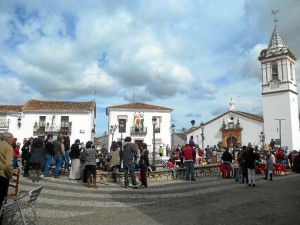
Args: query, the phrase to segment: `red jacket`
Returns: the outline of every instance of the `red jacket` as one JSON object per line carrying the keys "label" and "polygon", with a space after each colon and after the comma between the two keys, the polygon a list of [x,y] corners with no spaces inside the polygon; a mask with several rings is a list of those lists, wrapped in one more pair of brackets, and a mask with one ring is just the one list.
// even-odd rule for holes
{"label": "red jacket", "polygon": [[18,146],[17,145],[14,149],[14,157],[19,157],[19,151],[20,147]]}
{"label": "red jacket", "polygon": [[184,159],[187,160],[194,160],[195,152],[192,147],[191,148],[188,144],[183,150]]}

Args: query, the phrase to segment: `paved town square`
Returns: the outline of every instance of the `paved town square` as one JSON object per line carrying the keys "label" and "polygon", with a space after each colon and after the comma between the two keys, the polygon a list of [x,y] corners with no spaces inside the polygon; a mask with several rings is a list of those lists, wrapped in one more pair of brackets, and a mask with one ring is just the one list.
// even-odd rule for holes
{"label": "paved town square", "polygon": [[[258,176],[255,188],[236,182],[232,179],[223,179],[216,175],[197,177],[197,181],[173,180],[149,181],[149,188],[134,189],[130,188],[124,189],[121,184],[108,182],[102,183],[98,182],[99,189],[88,188],[80,181],[72,181],[65,177],[54,180],[50,177],[44,178],[39,182],[33,183],[28,178],[21,178],[21,190],[28,191],[40,185],[44,185],[42,192],[38,198],[36,206],[40,224],[45,225],[75,225],[79,224],[94,225],[104,224],[129,225],[146,225],[165,224],[169,225],[186,224],[221,224],[225,225],[242,224],[271,224],[275,225],[286,224],[298,224],[300,217],[299,213],[300,207],[300,194],[299,189],[300,175],[291,172],[287,175],[275,176],[274,181],[262,180],[263,176]],[[29,210],[28,215],[33,218]]]}

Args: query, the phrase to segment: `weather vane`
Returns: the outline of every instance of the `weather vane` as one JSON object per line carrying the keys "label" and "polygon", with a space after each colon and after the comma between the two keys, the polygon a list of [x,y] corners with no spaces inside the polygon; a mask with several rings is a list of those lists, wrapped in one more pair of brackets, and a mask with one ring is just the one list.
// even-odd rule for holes
{"label": "weather vane", "polygon": [[278,19],[277,20],[276,15],[279,11],[278,8],[276,8],[272,10],[272,15],[274,16],[274,20],[276,26],[277,25]]}

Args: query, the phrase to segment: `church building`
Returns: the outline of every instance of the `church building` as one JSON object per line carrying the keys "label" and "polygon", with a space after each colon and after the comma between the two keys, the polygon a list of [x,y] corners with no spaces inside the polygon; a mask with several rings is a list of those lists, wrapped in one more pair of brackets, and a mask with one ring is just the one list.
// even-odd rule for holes
{"label": "church building", "polygon": [[264,131],[266,140],[274,139],[281,146],[287,146],[289,151],[292,150],[298,150],[300,146],[299,117],[297,84],[295,68],[296,57],[288,47],[284,43],[279,33],[277,25],[277,20],[275,17],[275,27],[267,49],[262,50],[258,59],[261,61],[262,81],[263,114],[264,118]]}
{"label": "church building", "polygon": [[[231,99],[229,111],[205,123],[201,123],[199,127],[193,127],[187,131],[187,139],[189,140],[190,136],[194,136],[194,140],[198,143],[200,147],[204,148],[208,145],[211,146],[221,142],[224,147],[252,144],[252,146],[256,145],[265,149],[267,144],[273,139],[277,145],[283,147],[289,151],[294,150],[298,150],[300,146],[299,117],[297,83],[295,67],[296,57],[292,52],[284,43],[279,33],[277,23],[278,21],[275,17],[275,25],[268,47],[260,52],[258,59],[261,63],[262,83],[263,116],[237,111],[235,110],[233,101]],[[273,12],[274,16],[278,11]]]}

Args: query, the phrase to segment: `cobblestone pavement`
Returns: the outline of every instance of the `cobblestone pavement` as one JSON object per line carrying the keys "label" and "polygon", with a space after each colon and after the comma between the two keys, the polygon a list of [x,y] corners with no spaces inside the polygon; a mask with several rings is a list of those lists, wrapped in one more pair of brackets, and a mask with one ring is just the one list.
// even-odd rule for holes
{"label": "cobblestone pavement", "polygon": [[[244,184],[237,183],[232,179],[222,179],[217,176],[205,177],[198,177],[196,182],[181,180],[157,181],[150,181],[148,189],[142,188],[136,190],[131,188],[125,189],[118,183],[98,183],[99,189],[88,188],[80,181],[73,181],[64,176],[60,179],[44,178],[38,183],[33,183],[26,178],[21,178],[21,190],[28,191],[40,185],[45,185],[36,205],[41,225],[70,225],[85,224],[90,225],[103,224],[138,225],[145,224],[149,225],[162,224],[231,224],[295,224],[299,221],[300,199],[299,189],[300,181],[300,175],[292,173],[286,176],[275,177],[274,182],[262,180],[262,176],[257,176],[256,188],[249,187]],[[27,211],[31,219],[32,214]]]}

